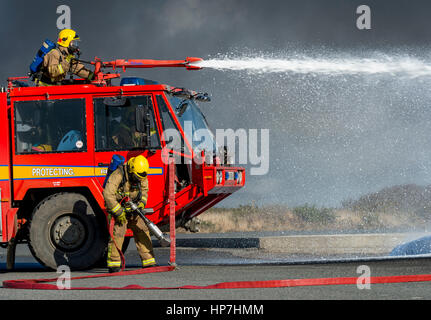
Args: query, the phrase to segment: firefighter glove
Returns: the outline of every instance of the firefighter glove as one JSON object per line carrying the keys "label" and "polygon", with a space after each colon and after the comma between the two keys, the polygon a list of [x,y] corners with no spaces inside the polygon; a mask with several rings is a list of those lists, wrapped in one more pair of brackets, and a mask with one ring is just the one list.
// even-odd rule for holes
{"label": "firefighter glove", "polygon": [[145,205],[141,200],[138,205],[138,209],[139,208],[143,211],[145,209]]}
{"label": "firefighter glove", "polygon": [[74,58],[75,60],[75,56],[73,54],[69,54],[66,58],[66,60],[69,64]]}
{"label": "firefighter glove", "polygon": [[131,207],[131,206],[126,203],[124,206],[124,210],[128,213],[133,212],[132,208]]}
{"label": "firefighter glove", "polygon": [[125,211],[121,211],[123,212],[119,215],[115,217],[116,222],[120,225],[126,224],[127,222],[126,213]]}

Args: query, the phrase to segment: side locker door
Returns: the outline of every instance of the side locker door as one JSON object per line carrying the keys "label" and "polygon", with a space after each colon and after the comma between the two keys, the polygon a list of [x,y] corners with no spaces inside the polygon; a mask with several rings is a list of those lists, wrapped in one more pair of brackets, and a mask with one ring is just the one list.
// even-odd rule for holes
{"label": "side locker door", "polygon": [[[148,159],[150,167],[148,176],[149,182],[149,191],[147,207],[154,210],[154,217],[149,216],[153,221],[158,220],[158,215],[157,210],[163,206],[163,192],[160,187],[164,185],[164,179],[165,171],[161,157],[160,133],[155,116],[153,99],[152,95],[144,95],[140,96],[125,96],[121,98],[115,97],[93,98],[94,107],[95,127],[95,152],[94,159],[95,175],[99,183],[103,186],[108,167],[113,155],[117,154],[123,156],[127,162],[130,158],[142,155]],[[141,108],[149,111],[150,125],[150,146],[147,145],[147,135],[137,131],[137,121],[144,121],[144,119],[136,119],[137,115],[142,114]]]}

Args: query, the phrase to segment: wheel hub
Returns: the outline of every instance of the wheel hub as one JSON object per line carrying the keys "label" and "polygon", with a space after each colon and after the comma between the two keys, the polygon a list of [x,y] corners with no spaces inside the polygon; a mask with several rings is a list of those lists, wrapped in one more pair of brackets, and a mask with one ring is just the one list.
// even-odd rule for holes
{"label": "wheel hub", "polygon": [[51,234],[52,240],[55,246],[61,249],[70,251],[78,249],[84,242],[86,237],[86,233],[85,228],[81,221],[75,217],[70,215],[66,215],[58,218],[53,225]]}

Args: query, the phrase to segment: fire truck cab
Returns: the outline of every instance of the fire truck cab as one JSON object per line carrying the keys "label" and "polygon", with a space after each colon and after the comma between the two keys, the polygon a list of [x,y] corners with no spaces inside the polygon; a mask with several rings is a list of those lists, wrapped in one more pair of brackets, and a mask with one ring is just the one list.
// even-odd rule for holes
{"label": "fire truck cab", "polygon": [[[107,168],[114,154],[122,155],[127,160],[140,154],[144,155],[150,163],[149,179],[148,218],[161,228],[169,224],[168,163],[165,157],[175,157],[175,210],[177,227],[181,226],[244,186],[245,180],[245,168],[222,165],[220,159],[214,137],[204,116],[198,106],[198,101],[208,100],[208,96],[138,78],[124,78],[119,86],[100,86],[92,84],[79,84],[44,87],[29,87],[10,85],[0,93],[0,196],[1,200],[0,223],[0,245],[6,247],[18,243],[27,243],[34,257],[44,266],[55,269],[58,265],[68,265],[72,270],[89,268],[99,261],[105,253],[108,237],[106,218],[107,214],[102,193]],[[197,131],[206,133],[204,140],[201,135],[192,134]]]}

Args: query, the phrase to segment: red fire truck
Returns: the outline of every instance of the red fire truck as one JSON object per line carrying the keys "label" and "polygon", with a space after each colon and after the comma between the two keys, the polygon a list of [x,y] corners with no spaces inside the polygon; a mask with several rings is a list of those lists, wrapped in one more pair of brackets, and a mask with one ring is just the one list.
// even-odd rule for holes
{"label": "red fire truck", "polygon": [[[149,182],[148,218],[161,228],[169,224],[169,212],[166,156],[173,156],[176,161],[175,195],[176,225],[181,226],[241,188],[245,182],[245,168],[226,165],[219,157],[208,157],[216,148],[215,141],[207,138],[204,149],[195,136],[187,133],[184,126],[191,126],[196,130],[207,130],[207,137],[213,137],[206,120],[196,102],[207,100],[209,96],[192,91],[160,84],[140,78],[122,78],[120,85],[110,85],[111,79],[120,76],[116,73],[101,73],[104,67],[119,68],[182,67],[197,69],[190,64],[195,60],[189,58],[183,61],[131,60],[118,60],[108,63],[95,60],[96,81],[89,83],[77,79],[70,84],[46,87],[27,86],[17,78],[9,78],[8,88],[3,88],[0,93],[0,196],[1,200],[0,223],[0,246],[10,249],[9,264],[13,263],[14,246],[18,243],[27,243],[34,257],[43,265],[49,268],[55,268],[60,265],[67,265],[74,270],[89,268],[99,261],[105,253],[108,237],[105,206],[102,194],[104,181],[108,166],[114,154],[122,155],[127,160],[140,154],[146,156],[150,163]],[[181,143],[170,145],[172,138],[164,133],[169,131],[178,133]]]}

